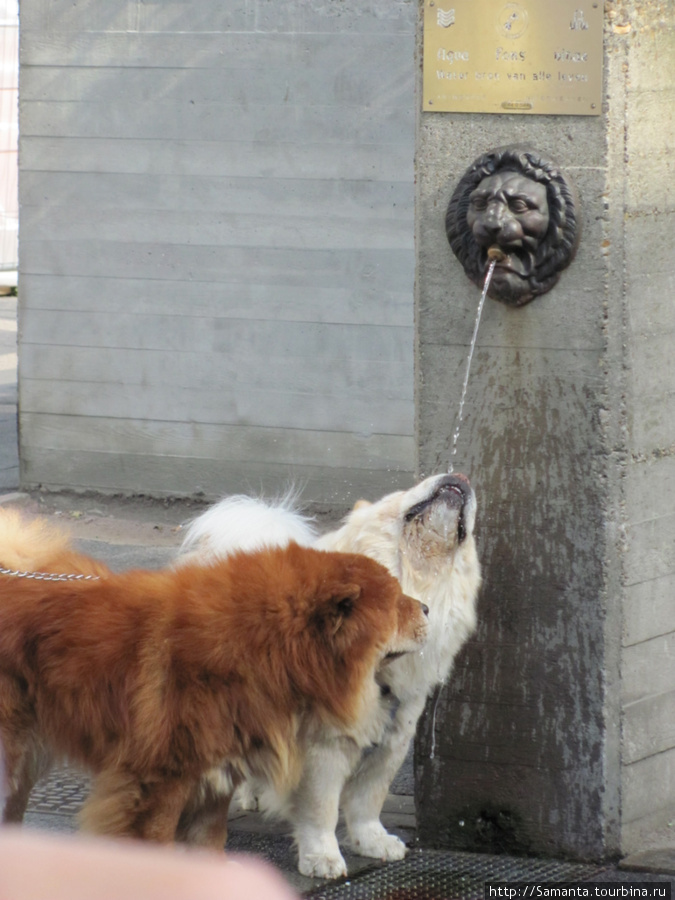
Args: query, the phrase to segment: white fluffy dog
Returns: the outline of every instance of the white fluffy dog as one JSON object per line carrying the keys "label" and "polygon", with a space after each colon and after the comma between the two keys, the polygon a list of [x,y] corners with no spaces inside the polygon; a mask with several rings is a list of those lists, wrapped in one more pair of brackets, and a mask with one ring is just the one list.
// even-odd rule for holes
{"label": "white fluffy dog", "polygon": [[338,529],[318,537],[310,522],[298,513],[289,499],[272,504],[246,497],[229,497],[208,510],[189,527],[182,553],[219,557],[240,549],[248,550],[295,541],[322,549],[362,553],[380,562],[399,579],[404,591],[429,606],[429,639],[423,651],[394,660],[381,670],[382,702],[390,708],[389,722],[382,729],[379,741],[364,752],[346,737],[328,735],[310,745],[300,787],[285,801],[273,796],[268,785],[253,786],[263,808],[280,813],[291,822],[298,848],[300,873],[332,879],[348,874],[335,834],[340,806],[344,813],[350,847],[360,855],[386,860],[402,859],[407,849],[398,837],[387,832],[379,818],[390,784],[404,759],[429,693],[449,676],[455,656],[475,628],[480,571],[473,535],[476,507],[475,493],[464,475],[446,474],[427,478],[411,490],[395,492],[374,503],[360,501]]}

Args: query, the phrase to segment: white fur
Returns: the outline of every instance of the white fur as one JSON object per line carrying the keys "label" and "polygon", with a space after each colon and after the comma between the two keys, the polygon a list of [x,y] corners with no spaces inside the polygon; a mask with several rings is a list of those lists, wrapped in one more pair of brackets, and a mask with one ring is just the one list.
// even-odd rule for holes
{"label": "white fur", "polygon": [[189,526],[181,548],[179,563],[196,554],[202,558],[211,559],[223,558],[236,551],[251,552],[274,546],[286,547],[291,540],[303,546],[311,546],[318,535],[310,520],[297,512],[293,493],[289,493],[277,501],[269,502],[243,495],[233,495],[223,499],[194,520]]}
{"label": "white fur", "polygon": [[[407,524],[405,514],[417,504],[434,494],[445,474],[428,478],[410,490],[393,493],[374,503],[359,503],[339,528],[317,539],[310,522],[297,512],[289,499],[276,504],[240,497],[222,501],[196,520],[188,533],[186,550],[225,555],[236,550],[295,540],[326,550],[364,553],[382,564],[400,580],[404,591],[429,606],[429,638],[422,653],[408,654],[383,666],[379,680],[389,688],[398,705],[373,726],[372,746],[363,751],[364,741],[325,733],[314,741],[307,756],[300,785],[290,798],[274,797],[267,785],[255,785],[262,808],[281,813],[292,823],[299,854],[299,869],[304,875],[334,878],[347,874],[335,835],[340,805],[343,809],[350,847],[359,854],[386,860],[402,859],[407,849],[401,840],[384,829],[379,818],[390,784],[404,759],[429,693],[449,676],[455,656],[476,626],[476,598],[480,583],[480,570],[472,533],[476,509],[473,491],[463,513],[467,536],[461,544],[456,541],[457,513],[443,503],[436,504],[420,519]],[[252,803],[251,790],[244,798],[244,805]]]}

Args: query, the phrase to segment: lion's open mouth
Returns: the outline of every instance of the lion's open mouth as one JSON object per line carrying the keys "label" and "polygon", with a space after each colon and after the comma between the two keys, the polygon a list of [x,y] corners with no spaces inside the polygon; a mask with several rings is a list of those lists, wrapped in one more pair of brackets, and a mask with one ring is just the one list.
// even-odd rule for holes
{"label": "lion's open mouth", "polygon": [[[511,273],[523,278],[528,278],[534,270],[535,262],[533,254],[518,244],[500,246],[499,249],[503,255],[501,259],[496,260],[494,272]],[[485,274],[490,266],[489,248],[481,247],[481,269]]]}

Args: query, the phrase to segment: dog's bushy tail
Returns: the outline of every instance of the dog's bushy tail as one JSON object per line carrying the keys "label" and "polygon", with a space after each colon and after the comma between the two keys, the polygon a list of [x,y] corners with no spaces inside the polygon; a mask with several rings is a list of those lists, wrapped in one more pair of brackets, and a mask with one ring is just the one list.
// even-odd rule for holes
{"label": "dog's bushy tail", "polygon": [[73,548],[70,536],[67,531],[43,517],[30,518],[18,510],[9,508],[0,508],[0,565],[9,569],[30,572],[47,572],[59,574],[67,573],[104,575],[110,572],[104,564],[79,553]]}
{"label": "dog's bushy tail", "polygon": [[57,559],[72,550],[70,539],[67,533],[43,518],[29,519],[16,509],[0,509],[0,561],[5,567],[25,571],[34,571],[43,568],[53,560]]}
{"label": "dog's bushy tail", "polygon": [[197,557],[204,561],[222,559],[236,552],[250,552],[275,547],[286,547],[291,541],[303,546],[311,546],[317,538],[317,532],[310,519],[298,511],[295,494],[291,492],[276,500],[265,500],[243,495],[233,495],[225,498],[208,509],[189,525],[180,552],[178,563]]}

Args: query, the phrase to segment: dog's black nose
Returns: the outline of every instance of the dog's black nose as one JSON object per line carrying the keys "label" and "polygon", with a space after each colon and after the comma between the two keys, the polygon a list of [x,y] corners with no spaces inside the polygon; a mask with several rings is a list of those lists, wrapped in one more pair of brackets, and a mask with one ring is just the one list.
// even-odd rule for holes
{"label": "dog's black nose", "polygon": [[420,603],[424,615],[428,617],[429,612],[429,608],[426,604],[422,603]]}

